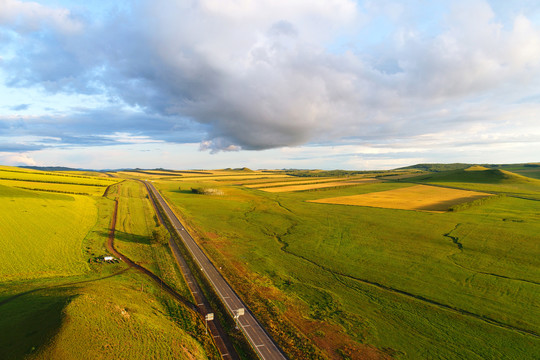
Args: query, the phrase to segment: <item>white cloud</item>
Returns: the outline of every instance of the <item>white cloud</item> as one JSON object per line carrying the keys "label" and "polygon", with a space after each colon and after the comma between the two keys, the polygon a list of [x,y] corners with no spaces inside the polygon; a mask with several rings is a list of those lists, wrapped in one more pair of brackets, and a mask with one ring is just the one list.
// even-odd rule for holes
{"label": "white cloud", "polygon": [[36,2],[29,2],[14,0],[0,0],[0,26],[9,26],[16,31],[27,32],[35,31],[52,26],[54,28],[64,33],[74,33],[82,30],[82,23],[73,18],[69,10],[64,8],[50,8],[42,5]]}
{"label": "white cloud", "polygon": [[3,164],[18,166],[24,165],[33,166],[37,164],[35,160],[27,154],[25,153],[15,153],[17,154],[9,153],[4,153],[0,152],[0,162]]}

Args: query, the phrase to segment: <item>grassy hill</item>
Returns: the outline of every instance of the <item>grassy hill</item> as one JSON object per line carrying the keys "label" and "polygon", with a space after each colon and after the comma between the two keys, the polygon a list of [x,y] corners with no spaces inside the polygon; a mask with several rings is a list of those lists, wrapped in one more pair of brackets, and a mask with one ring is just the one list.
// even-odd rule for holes
{"label": "grassy hill", "polygon": [[496,169],[508,171],[532,178],[540,179],[540,163],[503,164],[477,164],[455,163],[449,164],[430,163],[426,164],[418,164],[396,169],[397,170],[410,170],[415,169],[430,172],[443,172],[455,170],[461,170],[473,167],[481,167],[485,169]]}
{"label": "grassy hill", "polygon": [[472,171],[464,169],[450,171],[433,173],[416,177],[406,179],[405,181],[416,182],[428,184],[439,185],[471,190],[491,192],[499,194],[527,197],[535,199],[540,199],[538,190],[540,186],[540,180],[528,177],[504,170],[496,169],[478,170]]}

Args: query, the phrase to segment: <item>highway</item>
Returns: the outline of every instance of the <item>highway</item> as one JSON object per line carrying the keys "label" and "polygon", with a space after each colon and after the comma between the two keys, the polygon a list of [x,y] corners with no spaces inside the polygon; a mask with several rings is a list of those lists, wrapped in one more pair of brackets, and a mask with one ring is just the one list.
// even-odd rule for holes
{"label": "highway", "polygon": [[237,323],[254,350],[261,359],[266,360],[284,360],[286,357],[249,310],[201,249],[186,230],[168,204],[154,186],[150,182],[146,182],[168,217],[175,230],[186,246],[201,271],[212,285],[229,313],[233,316],[238,313],[238,309],[245,309],[243,315],[238,316]]}

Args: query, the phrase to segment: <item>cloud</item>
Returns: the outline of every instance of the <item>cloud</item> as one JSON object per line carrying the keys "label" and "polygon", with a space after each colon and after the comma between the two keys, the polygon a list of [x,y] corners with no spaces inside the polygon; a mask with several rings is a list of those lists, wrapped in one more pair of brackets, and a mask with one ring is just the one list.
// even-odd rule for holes
{"label": "cloud", "polygon": [[0,0],[0,25],[5,26],[9,26],[12,30],[23,33],[34,32],[42,29],[51,27],[63,33],[72,33],[80,31],[82,27],[81,23],[72,16],[69,10],[62,8],[51,8],[41,5],[36,2],[29,2],[14,0]]}
{"label": "cloud", "polygon": [[12,154],[8,152],[4,154],[1,149],[0,152],[0,161],[5,164],[10,164],[16,166],[26,166],[24,165],[32,166],[37,165],[36,161],[31,157],[27,154]]}
{"label": "cloud", "polygon": [[[444,12],[436,33],[426,32],[420,24],[406,20],[412,10],[386,2],[380,6],[360,6],[353,0],[301,0],[292,2],[213,0],[187,1],[144,1],[135,3],[130,11],[114,13],[98,22],[74,17],[69,10],[48,8],[37,3],[6,0],[0,2],[0,26],[18,34],[8,42],[17,54],[1,63],[8,76],[7,84],[14,87],[39,85],[51,93],[107,94],[111,103],[101,109],[75,109],[60,117],[43,116],[23,123],[15,132],[23,135],[56,136],[65,144],[109,144],[116,133],[123,133],[134,139],[166,141],[174,143],[201,142],[200,149],[212,151],[260,150],[313,143],[351,142],[368,143],[384,142],[394,138],[411,138],[458,129],[463,134],[480,125],[487,133],[510,127],[508,116],[524,105],[518,101],[538,93],[536,87],[540,79],[540,29],[526,14],[516,14],[509,24],[500,22],[489,3],[482,1],[452,2],[451,12]],[[376,16],[384,16],[391,31],[382,43],[367,46],[355,36],[373,25]],[[540,133],[536,124],[540,109],[530,105],[528,115],[520,119],[523,133]],[[337,51],[334,44],[351,43]]]}
{"label": "cloud", "polygon": [[10,107],[10,110],[19,111],[26,110],[30,108],[31,104],[18,104],[20,105],[15,105]]}

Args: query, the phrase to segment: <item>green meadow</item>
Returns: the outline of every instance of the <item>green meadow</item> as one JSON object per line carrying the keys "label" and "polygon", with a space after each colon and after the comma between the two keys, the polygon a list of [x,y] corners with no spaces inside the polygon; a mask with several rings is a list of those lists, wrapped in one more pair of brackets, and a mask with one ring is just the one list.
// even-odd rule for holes
{"label": "green meadow", "polygon": [[[57,174],[2,167],[0,175],[7,172],[14,186],[0,185],[0,243],[2,247],[0,273],[0,359],[150,359],[217,359],[218,355],[210,338],[205,334],[204,323],[189,309],[179,304],[147,277],[130,269],[122,262],[106,263],[101,260],[108,253],[105,247],[114,206],[113,198],[119,198],[118,235],[118,247],[178,289],[185,289],[181,275],[175,265],[165,244],[156,242],[152,237],[152,231],[158,227],[150,204],[139,183],[95,176],[88,172],[81,174]],[[73,195],[71,186],[101,189],[89,195]],[[25,181],[33,183],[39,190],[21,189],[18,185]],[[109,184],[107,196],[101,196]]]}
{"label": "green meadow", "polygon": [[61,194],[34,192],[0,185],[0,226],[2,233],[0,240],[0,246],[2,250],[0,254],[0,278],[4,280],[77,275],[87,271],[88,267],[82,251],[84,237],[96,221],[97,212],[92,199],[85,196],[69,196]]}
{"label": "green meadow", "polygon": [[[356,358],[449,359],[528,359],[540,358],[540,201],[540,181],[500,170],[470,171],[452,170],[393,181],[340,188],[273,194],[233,184],[201,179],[182,182],[156,181],[157,185],[184,218],[200,242],[272,334],[291,357],[338,359]],[[494,193],[502,195],[481,203],[472,203],[450,212],[439,213],[340,205],[307,203],[311,200],[397,189],[418,182]],[[200,187],[220,189],[224,196],[194,194],[190,189]]]}

